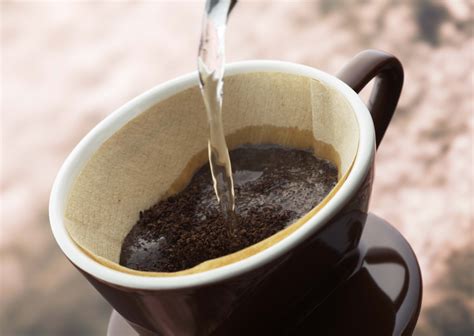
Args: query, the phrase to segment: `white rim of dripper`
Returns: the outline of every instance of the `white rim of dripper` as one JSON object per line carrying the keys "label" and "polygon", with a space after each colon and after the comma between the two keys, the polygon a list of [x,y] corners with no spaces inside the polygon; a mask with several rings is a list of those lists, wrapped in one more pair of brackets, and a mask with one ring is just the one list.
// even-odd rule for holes
{"label": "white rim of dripper", "polygon": [[306,238],[318,231],[345,205],[359,188],[370,168],[375,151],[375,131],[369,111],[358,95],[346,84],[337,78],[320,70],[307,66],[288,62],[271,60],[253,60],[227,64],[225,71],[226,76],[244,73],[265,72],[276,72],[306,76],[320,81],[341,93],[351,106],[359,126],[359,144],[354,162],[345,182],[320,210],[297,230],[275,244],[252,256],[224,266],[199,273],[169,277],[155,277],[136,275],[122,272],[106,267],[85,254],[71,238],[65,227],[64,212],[69,192],[76,177],[96,150],[108,139],[129,121],[155,104],[187,88],[198,85],[198,76],[196,71],[154,87],[130,101],[105,118],[84,137],[68,156],[58,172],[52,188],[49,206],[49,218],[54,237],[64,253],[77,267],[99,279],[120,286],[141,289],[173,289],[199,286],[224,280],[255,269],[271,261],[292,249]]}

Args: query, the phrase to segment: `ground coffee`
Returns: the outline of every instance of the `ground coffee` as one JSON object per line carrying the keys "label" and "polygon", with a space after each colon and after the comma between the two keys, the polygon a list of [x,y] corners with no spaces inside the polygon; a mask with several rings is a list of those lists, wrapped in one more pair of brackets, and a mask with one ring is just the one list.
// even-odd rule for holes
{"label": "ground coffee", "polygon": [[232,253],[256,243],[274,234],[303,216],[324,199],[337,182],[337,168],[329,162],[315,157],[311,151],[285,148],[277,145],[244,145],[230,152],[234,178],[236,206],[233,218],[226,219],[221,212],[212,186],[210,170],[207,164],[198,170],[187,187],[178,194],[161,201],[147,210],[140,212],[139,219],[124,240],[121,251],[120,264],[133,269],[144,271],[172,272],[190,268],[204,261]]}

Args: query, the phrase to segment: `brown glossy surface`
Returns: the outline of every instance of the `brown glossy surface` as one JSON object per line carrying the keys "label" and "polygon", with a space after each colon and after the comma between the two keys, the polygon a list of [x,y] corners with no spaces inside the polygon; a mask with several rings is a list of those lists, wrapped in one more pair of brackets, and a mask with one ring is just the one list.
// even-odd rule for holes
{"label": "brown glossy surface", "polygon": [[383,219],[369,214],[359,247],[360,255],[360,267],[349,279],[345,281],[319,306],[315,308],[291,335],[312,335],[316,334],[327,335],[411,335],[416,324],[422,302],[422,282],[420,270],[416,257],[408,243],[399,232]]}
{"label": "brown glossy surface", "polygon": [[375,78],[374,84],[368,105],[368,108],[371,113],[375,128],[377,148],[380,143],[390,122],[396,107],[402,90],[404,75],[403,68],[399,60],[394,56],[382,51],[374,50],[364,50],[358,54],[339,72],[337,76],[351,87],[357,93],[361,91],[371,80]]}

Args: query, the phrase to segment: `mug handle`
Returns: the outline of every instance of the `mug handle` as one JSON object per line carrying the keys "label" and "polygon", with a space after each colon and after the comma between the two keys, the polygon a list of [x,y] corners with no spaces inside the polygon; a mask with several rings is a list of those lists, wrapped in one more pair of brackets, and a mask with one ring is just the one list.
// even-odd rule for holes
{"label": "mug handle", "polygon": [[337,76],[348,85],[358,94],[367,84],[371,80],[375,78],[373,89],[370,96],[368,107],[374,123],[376,139],[376,148],[379,146],[392,117],[396,107],[402,90],[404,75],[403,68],[399,60],[394,56],[385,52],[377,50],[365,50],[356,55],[348,64],[341,69]]}

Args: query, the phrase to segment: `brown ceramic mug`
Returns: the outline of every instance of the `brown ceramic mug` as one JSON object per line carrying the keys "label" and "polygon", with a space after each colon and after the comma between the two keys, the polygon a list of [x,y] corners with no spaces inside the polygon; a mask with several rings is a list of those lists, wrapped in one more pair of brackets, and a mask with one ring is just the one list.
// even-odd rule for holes
{"label": "brown ceramic mug", "polygon": [[[94,154],[121,130],[143,114],[167,99],[179,98],[181,93],[197,89],[197,74],[193,73],[157,87],[136,98],[112,114],[91,131],[70,154],[58,174],[52,190],[50,202],[50,220],[54,236],[66,256],[117,311],[142,335],[213,335],[288,334],[304,317],[307,311],[322,301],[335,286],[352,273],[357,265],[357,247],[366,219],[372,184],[375,149],[380,143],[396,107],[403,83],[403,70],[399,61],[393,56],[380,51],[368,50],[357,55],[336,77],[306,66],[278,61],[252,61],[236,63],[226,67],[226,77],[235,78],[226,82],[226,95],[231,85],[242,86],[240,79],[260,81],[259,88],[275,90],[270,101],[283,99],[280,105],[285,103],[285,92],[298,89],[285,81],[286,76],[316,82],[325,90],[339,97],[336,102],[328,100],[328,106],[343,107],[352,114],[357,126],[357,137],[353,160],[347,165],[344,180],[328,200],[297,229],[257,253],[219,267],[199,272],[168,277],[153,277],[121,271],[94,257],[73,238],[75,233],[68,229],[67,209],[70,202],[75,202],[79,207],[88,202],[87,196],[75,201],[71,193],[82,173],[94,160]],[[374,77],[375,81],[368,108],[357,94]],[[325,93],[314,91],[313,101]],[[291,124],[291,106],[282,112],[288,111],[288,120]],[[292,100],[298,91],[292,91],[287,98]],[[153,113],[162,113],[158,107]],[[275,73],[280,80],[274,80]],[[199,99],[194,92],[193,99]],[[87,215],[81,219],[87,221]]]}

